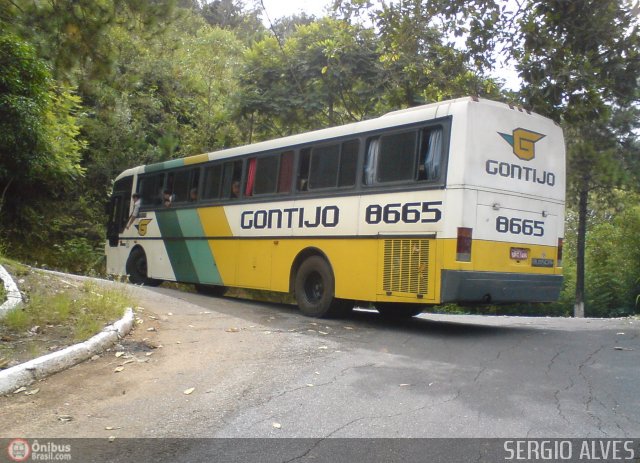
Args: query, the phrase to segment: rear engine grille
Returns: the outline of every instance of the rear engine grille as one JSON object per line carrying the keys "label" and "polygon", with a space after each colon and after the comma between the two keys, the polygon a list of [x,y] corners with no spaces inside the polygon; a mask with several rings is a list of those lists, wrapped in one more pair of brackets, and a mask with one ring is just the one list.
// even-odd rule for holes
{"label": "rear engine grille", "polygon": [[428,289],[429,240],[421,239],[390,239],[384,241],[384,259],[383,290],[387,292],[396,292],[416,294],[426,294]]}

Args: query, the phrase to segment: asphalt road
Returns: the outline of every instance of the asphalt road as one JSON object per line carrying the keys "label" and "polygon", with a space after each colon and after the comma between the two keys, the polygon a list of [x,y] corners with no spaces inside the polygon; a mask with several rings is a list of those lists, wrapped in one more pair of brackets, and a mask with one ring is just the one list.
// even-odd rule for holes
{"label": "asphalt road", "polygon": [[[148,289],[128,287],[143,309],[139,314],[144,323],[115,350],[34,385],[40,392],[31,396],[15,395],[0,398],[0,437],[244,437],[347,438],[377,437],[626,438],[640,436],[640,319],[574,319],[424,315],[392,324],[371,311],[355,311],[348,320],[317,320],[304,317],[291,306],[203,296],[164,288]],[[115,351],[126,353],[116,358]]]}

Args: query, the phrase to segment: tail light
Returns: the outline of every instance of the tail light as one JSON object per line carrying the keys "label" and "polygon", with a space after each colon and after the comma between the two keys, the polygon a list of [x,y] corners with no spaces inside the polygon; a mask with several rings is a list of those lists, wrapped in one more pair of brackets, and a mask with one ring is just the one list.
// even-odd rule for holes
{"label": "tail light", "polygon": [[557,255],[557,265],[558,267],[562,267],[563,253],[563,238],[558,238]]}
{"label": "tail light", "polygon": [[464,262],[471,262],[472,237],[472,228],[458,228],[457,237],[457,243],[456,260]]}

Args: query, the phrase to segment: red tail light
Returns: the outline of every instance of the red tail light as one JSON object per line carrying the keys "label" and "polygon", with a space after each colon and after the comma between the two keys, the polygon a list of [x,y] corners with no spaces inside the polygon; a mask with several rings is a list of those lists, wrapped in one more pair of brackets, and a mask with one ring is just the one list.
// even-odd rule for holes
{"label": "red tail light", "polygon": [[472,228],[458,228],[457,237],[457,244],[456,259],[457,261],[470,262],[471,260],[472,238]]}
{"label": "red tail light", "polygon": [[563,238],[558,238],[557,257],[557,265],[558,267],[562,267],[563,255]]}

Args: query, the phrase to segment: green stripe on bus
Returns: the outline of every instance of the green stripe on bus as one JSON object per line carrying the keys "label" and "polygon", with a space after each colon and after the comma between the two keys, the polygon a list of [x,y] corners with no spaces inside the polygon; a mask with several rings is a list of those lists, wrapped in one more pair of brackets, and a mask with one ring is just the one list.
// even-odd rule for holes
{"label": "green stripe on bus", "polygon": [[182,231],[178,219],[176,210],[166,210],[158,211],[156,215],[162,238],[177,238],[175,239],[164,240],[165,247],[177,281],[192,282],[197,282],[197,276],[194,265],[190,256],[186,242],[184,241]]}
{"label": "green stripe on bus", "polygon": [[203,236],[203,231],[196,210],[168,210],[157,211],[156,215],[162,238],[171,238],[164,240],[166,250],[177,281],[221,285],[222,281],[207,241],[203,240],[191,240],[187,238]]}
{"label": "green stripe on bus", "polygon": [[184,166],[184,159],[173,159],[175,160],[164,161],[166,162],[157,163],[145,166],[144,173],[150,173],[160,171],[167,169],[176,168]]}
{"label": "green stripe on bus", "polygon": [[[187,240],[187,247],[199,281],[200,283],[222,285],[222,280],[207,240],[196,240]],[[177,216],[183,235],[187,237],[199,237],[204,236],[204,231],[198,214],[196,209],[183,209],[177,211]]]}

